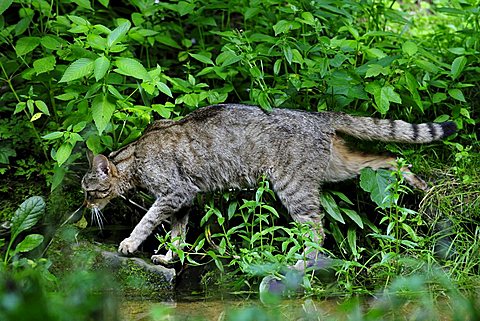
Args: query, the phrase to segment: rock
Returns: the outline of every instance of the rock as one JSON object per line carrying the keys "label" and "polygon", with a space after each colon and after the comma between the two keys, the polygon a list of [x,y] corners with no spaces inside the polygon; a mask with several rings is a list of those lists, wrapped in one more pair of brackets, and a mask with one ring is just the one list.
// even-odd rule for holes
{"label": "rock", "polygon": [[171,300],[174,296],[174,290],[176,278],[176,271],[172,268],[167,268],[160,265],[154,265],[150,260],[137,257],[125,257],[118,254],[115,246],[109,246],[105,244],[93,242],[84,239],[79,241],[77,237],[76,229],[68,229],[62,233],[57,233],[57,237],[51,242],[46,255],[52,262],[51,272],[58,277],[76,271],[96,271],[101,274],[105,274],[111,277],[113,281],[110,285],[108,291],[118,291],[121,289],[125,296],[132,297],[138,297],[165,300]]}
{"label": "rock", "polygon": [[101,250],[100,252],[104,265],[116,274],[117,278],[122,284],[125,290],[131,294],[133,292],[139,295],[161,296],[163,298],[173,296],[176,273],[175,269],[171,268],[167,268],[160,265],[155,265],[141,258],[135,257],[124,257],[115,252]]}

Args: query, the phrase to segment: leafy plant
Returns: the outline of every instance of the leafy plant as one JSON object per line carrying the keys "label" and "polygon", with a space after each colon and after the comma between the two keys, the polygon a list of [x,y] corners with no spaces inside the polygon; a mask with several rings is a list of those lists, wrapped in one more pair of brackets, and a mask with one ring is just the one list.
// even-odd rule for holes
{"label": "leafy plant", "polygon": [[21,233],[26,231],[34,226],[43,216],[45,209],[45,203],[41,197],[37,196],[33,196],[24,201],[17,210],[12,218],[11,225],[11,233],[10,240],[4,255],[3,265],[5,266],[18,254],[32,251],[34,249],[40,245],[43,241],[43,235],[39,234],[29,234],[24,237],[24,239],[13,248],[12,247]]}

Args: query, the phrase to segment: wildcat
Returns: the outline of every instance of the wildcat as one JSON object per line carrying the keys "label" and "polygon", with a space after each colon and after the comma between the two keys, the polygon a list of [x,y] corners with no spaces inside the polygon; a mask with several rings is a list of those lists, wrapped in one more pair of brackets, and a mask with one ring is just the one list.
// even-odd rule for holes
{"label": "wildcat", "polygon": [[[272,184],[276,194],[296,222],[313,224],[319,243],[323,243],[324,235],[319,197],[320,189],[323,182],[336,182],[354,177],[365,167],[395,169],[395,157],[373,155],[350,150],[341,135],[348,135],[365,140],[377,140],[391,142],[425,143],[445,138],[457,130],[454,122],[413,124],[398,120],[383,120],[366,117],[357,117],[335,112],[311,112],[283,109],[274,109],[268,112],[257,107],[233,104],[223,104],[201,108],[178,121],[166,120],[157,121],[142,137],[108,156],[96,155],[91,161],[91,168],[82,179],[82,186],[85,192],[87,207],[98,212],[113,198],[136,186],[144,187],[157,199],[128,237],[120,243],[118,251],[125,255],[133,253],[163,220],[171,219],[172,235],[178,246],[185,235],[188,215],[181,217],[176,215],[181,208],[189,206],[197,193],[253,186],[260,175],[265,174]],[[401,168],[403,175],[409,184],[420,189],[426,189],[427,185],[407,168]],[[155,263],[167,264],[175,258],[171,250],[165,255],[155,255],[151,257]]]}

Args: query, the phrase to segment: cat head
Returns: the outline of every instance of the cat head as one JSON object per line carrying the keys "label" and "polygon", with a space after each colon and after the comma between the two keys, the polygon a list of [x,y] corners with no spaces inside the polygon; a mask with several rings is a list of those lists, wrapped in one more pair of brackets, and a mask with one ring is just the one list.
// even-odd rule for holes
{"label": "cat head", "polygon": [[88,208],[101,210],[110,200],[118,195],[116,191],[116,187],[118,175],[115,165],[103,155],[98,155],[94,156],[90,153],[88,156],[90,165],[90,169],[84,176],[82,179],[82,187],[85,193],[85,204]]}

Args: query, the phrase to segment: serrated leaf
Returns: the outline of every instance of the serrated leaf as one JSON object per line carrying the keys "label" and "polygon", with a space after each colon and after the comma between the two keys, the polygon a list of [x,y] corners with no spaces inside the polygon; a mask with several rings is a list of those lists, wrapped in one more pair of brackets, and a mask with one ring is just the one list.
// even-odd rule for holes
{"label": "serrated leaf", "polygon": [[462,72],[467,62],[467,58],[464,56],[459,56],[461,57],[457,57],[452,63],[451,68],[451,73],[452,79],[456,79]]}
{"label": "serrated leaf", "polygon": [[14,239],[22,232],[29,229],[35,225],[40,219],[43,216],[45,208],[45,203],[42,197],[38,196],[32,196],[23,202],[17,210],[12,218],[12,223],[11,230],[12,238]]}
{"label": "serrated leaf", "polygon": [[107,126],[115,110],[115,104],[109,100],[109,96],[104,94],[96,96],[92,103],[92,116],[95,124],[100,136]]}
{"label": "serrated leaf", "polygon": [[23,37],[18,40],[15,46],[15,51],[18,57],[26,54],[34,50],[40,43],[40,38],[38,37]]}
{"label": "serrated leaf", "polygon": [[120,25],[116,28],[108,35],[107,40],[107,44],[108,48],[110,48],[114,45],[122,40],[122,39],[127,33],[131,26],[131,23],[128,21],[126,21]]}
{"label": "serrated leaf", "polygon": [[56,62],[56,60],[54,56],[50,55],[36,60],[33,62],[33,66],[35,71],[37,75],[43,73],[48,72],[54,70]]}
{"label": "serrated leaf", "polygon": [[80,58],[72,63],[70,66],[68,66],[59,82],[67,82],[75,80],[83,77],[88,76],[93,72],[94,66],[94,60],[87,58]]}
{"label": "serrated leaf", "polygon": [[110,66],[110,61],[107,57],[103,56],[101,56],[94,61],[94,75],[97,82],[103,78],[108,70]]}
{"label": "serrated leaf", "polygon": [[116,60],[115,65],[119,68],[115,70],[115,71],[121,74],[144,80],[152,80],[150,75],[142,64],[134,59],[121,57]]}
{"label": "serrated leaf", "polygon": [[43,241],[44,239],[43,235],[37,234],[30,234],[25,237],[25,239],[20,242],[16,247],[13,253],[17,253],[28,252],[34,249],[40,245]]}

